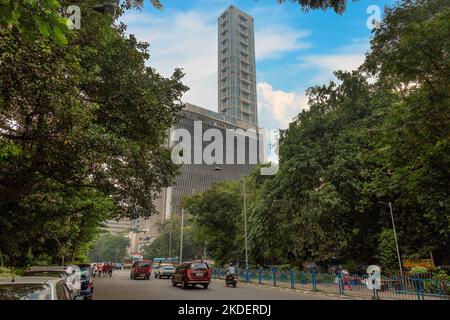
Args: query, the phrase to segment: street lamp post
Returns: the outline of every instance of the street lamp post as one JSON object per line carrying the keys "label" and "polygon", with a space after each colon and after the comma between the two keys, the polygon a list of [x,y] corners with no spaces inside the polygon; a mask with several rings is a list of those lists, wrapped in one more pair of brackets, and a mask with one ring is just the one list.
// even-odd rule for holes
{"label": "street lamp post", "polygon": [[168,254],[169,258],[171,257],[171,253],[172,237],[172,228],[173,224],[172,221],[172,214],[170,220],[169,238],[169,250]]}
{"label": "street lamp post", "polygon": [[181,227],[180,244],[180,256],[179,261],[181,264],[183,257],[183,242],[184,224],[184,208],[182,208],[181,221]]}
{"label": "street lamp post", "polygon": [[403,279],[403,273],[401,259],[398,243],[397,236],[394,219],[392,206],[391,202],[389,202],[387,203],[379,201],[381,202],[378,202],[384,204],[388,206],[390,210],[391,219],[394,233],[395,242],[398,260],[400,271],[400,273]]}
{"label": "street lamp post", "polygon": [[246,200],[246,188],[245,175],[243,178],[243,189],[244,207],[244,224],[245,242],[245,260],[246,270],[248,270],[248,251],[247,224],[247,219]]}

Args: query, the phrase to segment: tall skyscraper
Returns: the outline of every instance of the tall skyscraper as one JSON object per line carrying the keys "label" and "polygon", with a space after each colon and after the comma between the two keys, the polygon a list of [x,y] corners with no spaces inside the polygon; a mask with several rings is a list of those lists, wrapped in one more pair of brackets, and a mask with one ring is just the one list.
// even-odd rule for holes
{"label": "tall skyscraper", "polygon": [[240,10],[234,6],[230,6],[225,11],[218,19],[218,111],[228,119],[240,120],[248,123],[256,127],[258,126],[256,83],[255,50],[253,18]]}

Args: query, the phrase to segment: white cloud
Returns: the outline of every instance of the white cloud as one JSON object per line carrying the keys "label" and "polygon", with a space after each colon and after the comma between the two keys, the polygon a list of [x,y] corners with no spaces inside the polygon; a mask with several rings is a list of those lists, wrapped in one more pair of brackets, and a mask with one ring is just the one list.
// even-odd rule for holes
{"label": "white cloud", "polygon": [[307,31],[300,31],[282,26],[275,25],[275,26],[266,27],[255,33],[255,52],[257,60],[262,60],[268,58],[275,58],[280,57],[282,53],[311,47],[309,43],[304,42],[300,42],[300,39],[305,37],[311,34]]}
{"label": "white cloud", "polygon": [[184,100],[212,110],[217,110],[217,36],[216,17],[218,13],[211,12],[203,13],[194,11],[182,12],[175,11],[167,18],[161,18],[148,14],[135,14],[125,17],[124,22],[128,24],[128,33],[134,34],[139,40],[148,42],[150,46],[150,58],[148,63],[164,76],[169,76],[176,67],[181,67],[186,74],[183,82],[191,89],[183,95]]}
{"label": "white cloud", "polygon": [[[281,129],[287,128],[290,121],[301,111],[308,108],[306,95],[295,92],[288,92],[281,90],[275,90],[272,85],[266,82],[262,82],[257,84],[258,94],[258,109],[269,113],[277,123]],[[265,126],[265,123],[260,123]]]}
{"label": "white cloud", "polygon": [[308,56],[304,58],[305,64],[319,69],[317,74],[313,80],[321,82],[325,82],[331,80],[333,77],[333,71],[341,70],[346,71],[351,71],[356,69],[363,63],[365,58],[364,54],[337,54],[333,55],[320,55]]}
{"label": "white cloud", "polygon": [[369,39],[354,39],[351,44],[338,48],[335,53],[330,54],[310,55],[298,58],[302,61],[302,68],[313,68],[317,69],[317,75],[311,80],[315,82],[321,82],[319,83],[327,82],[334,79],[333,72],[338,70],[347,71],[351,71],[356,69],[365,61],[365,54],[369,49]]}
{"label": "white cloud", "polygon": [[[136,36],[138,40],[145,41],[150,44],[150,58],[148,63],[164,76],[170,76],[174,68],[181,67],[186,74],[183,82],[191,89],[183,95],[183,100],[211,110],[217,111],[217,18],[223,10],[207,11],[194,10],[188,11],[170,11],[165,17],[147,12],[139,13],[132,12],[123,16],[122,21],[128,25],[127,32]],[[305,31],[298,31],[276,23],[274,24],[265,24],[263,28],[255,34],[256,50],[256,56],[259,61],[269,58],[280,57],[283,53],[307,47],[309,44],[299,41],[309,33]]]}

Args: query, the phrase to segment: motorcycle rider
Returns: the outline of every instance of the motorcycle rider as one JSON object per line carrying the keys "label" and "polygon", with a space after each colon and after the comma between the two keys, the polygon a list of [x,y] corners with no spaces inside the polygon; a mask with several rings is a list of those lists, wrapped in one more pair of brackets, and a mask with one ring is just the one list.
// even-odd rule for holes
{"label": "motorcycle rider", "polygon": [[237,274],[236,273],[236,271],[234,266],[233,263],[230,263],[227,268],[226,271],[226,283],[230,276]]}

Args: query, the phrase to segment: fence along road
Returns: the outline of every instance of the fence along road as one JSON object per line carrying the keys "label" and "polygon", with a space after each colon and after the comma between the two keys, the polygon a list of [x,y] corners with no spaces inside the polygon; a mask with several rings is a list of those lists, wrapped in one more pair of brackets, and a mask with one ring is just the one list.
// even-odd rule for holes
{"label": "fence along road", "polygon": [[[413,276],[408,275],[400,276],[382,277],[381,286],[380,290],[371,290],[367,288],[366,283],[368,277],[355,275],[342,276],[342,274],[305,272],[283,271],[284,272],[263,269],[259,270],[250,270],[246,271],[241,269],[238,273],[240,281],[269,286],[322,292],[327,293],[371,299],[398,300],[450,300],[450,283],[448,279],[438,280],[432,278],[431,275]],[[215,279],[224,279],[225,269],[214,269],[212,274]]]}

